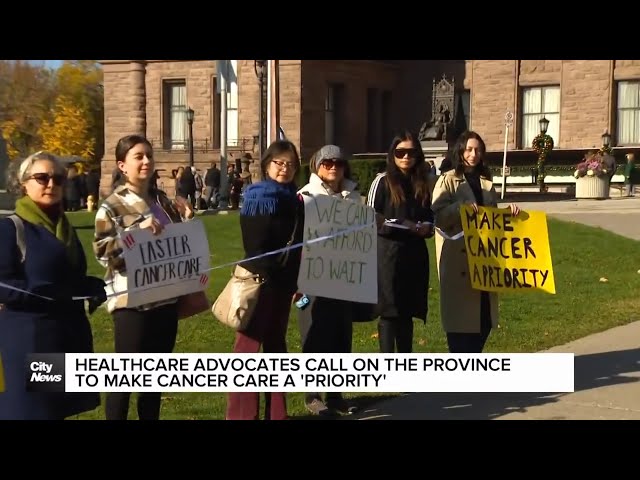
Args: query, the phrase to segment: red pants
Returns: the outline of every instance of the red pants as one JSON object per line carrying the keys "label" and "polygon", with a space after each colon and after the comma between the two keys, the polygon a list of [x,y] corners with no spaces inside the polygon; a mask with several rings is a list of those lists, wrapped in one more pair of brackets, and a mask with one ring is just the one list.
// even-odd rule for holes
{"label": "red pants", "polygon": [[[237,332],[233,353],[258,353],[262,344],[264,353],[287,353],[286,336],[293,292],[285,292],[277,286],[265,284],[261,291],[254,315],[247,329],[243,332]],[[241,393],[229,393],[228,398],[226,416],[226,420],[259,420],[259,393],[249,392]],[[284,392],[274,393],[265,392],[265,420],[287,420],[286,398]]]}

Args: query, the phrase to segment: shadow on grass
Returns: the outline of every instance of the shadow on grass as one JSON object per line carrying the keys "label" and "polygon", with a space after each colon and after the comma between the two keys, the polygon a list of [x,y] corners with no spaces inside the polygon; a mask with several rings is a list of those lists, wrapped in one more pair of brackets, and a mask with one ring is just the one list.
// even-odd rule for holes
{"label": "shadow on grass", "polygon": [[576,202],[575,194],[571,193],[551,192],[542,193],[538,192],[509,192],[507,186],[507,191],[504,199],[499,200],[500,203],[537,202],[550,202],[569,201]]}
{"label": "shadow on grass", "polygon": [[[411,393],[386,401],[378,402],[370,408],[359,412],[351,417],[352,419],[371,420],[377,419],[386,420],[481,420],[496,419],[511,413],[526,413],[532,407],[556,403],[571,393]],[[575,356],[575,365],[574,388],[577,392],[637,382],[640,378],[627,376],[640,373],[640,348],[625,350]],[[545,419],[559,420],[568,418],[560,414]]]}
{"label": "shadow on grass", "polygon": [[348,419],[362,414],[362,412],[366,412],[382,402],[389,401],[398,398],[398,395],[388,394],[382,395],[372,395],[350,396],[347,399],[354,404],[358,410],[354,415],[332,416],[319,416],[310,414],[304,415],[290,416],[290,420],[329,420]]}

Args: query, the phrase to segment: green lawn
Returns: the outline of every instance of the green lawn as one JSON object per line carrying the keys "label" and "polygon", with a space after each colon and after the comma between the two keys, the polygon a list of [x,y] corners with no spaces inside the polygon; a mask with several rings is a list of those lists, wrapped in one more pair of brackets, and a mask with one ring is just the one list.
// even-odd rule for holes
{"label": "green lawn", "polygon": [[[640,303],[639,286],[640,251],[638,242],[621,237],[600,229],[548,219],[557,295],[530,293],[501,296],[501,327],[493,332],[487,344],[486,352],[534,352],[638,319]],[[180,322],[176,352],[231,352],[235,333],[221,325],[209,312]],[[161,419],[220,419],[224,418],[225,394],[207,393],[164,394]],[[240,259],[243,253],[237,213],[201,217],[209,237],[213,266]],[[414,352],[446,352],[446,342],[439,320],[439,288],[434,261],[435,251],[433,240],[428,241],[431,260],[431,286],[429,294],[429,316],[426,326],[420,321],[415,322]],[[83,212],[70,215],[87,253],[90,274],[102,276],[103,270],[94,259],[90,248],[93,232],[93,214]],[[105,309],[101,308],[91,318],[94,332],[96,352],[113,352],[112,321]],[[354,324],[353,351],[377,353],[376,322]],[[214,272],[207,292],[213,300],[227,281],[230,269],[222,269]],[[289,352],[300,352],[300,341],[294,307],[291,312],[288,339]],[[291,417],[306,417],[301,394],[290,394],[287,399]],[[79,415],[79,419],[104,419],[104,412],[101,408],[87,414]],[[364,402],[374,401],[376,396],[352,394]],[[601,276],[608,278],[609,283],[600,283]],[[130,409],[131,418],[135,416],[135,408]]]}

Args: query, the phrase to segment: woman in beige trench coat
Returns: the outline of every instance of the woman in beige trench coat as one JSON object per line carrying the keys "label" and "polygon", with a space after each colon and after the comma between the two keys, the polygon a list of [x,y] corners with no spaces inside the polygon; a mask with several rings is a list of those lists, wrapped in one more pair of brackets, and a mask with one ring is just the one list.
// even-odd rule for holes
{"label": "woman in beige trench coat", "polygon": [[[464,237],[455,240],[447,239],[438,233],[435,239],[437,264],[440,283],[440,304],[442,325],[446,335],[450,353],[481,353],[492,328],[498,325],[498,294],[474,290],[471,286]],[[478,206],[497,207],[497,194],[493,185],[489,169],[484,165],[485,143],[477,133],[468,130],[462,134],[457,141],[453,151],[453,169],[446,172],[439,178],[433,191],[432,210],[435,214],[435,225],[451,238],[461,232],[460,207],[464,204],[470,205],[477,211]],[[519,207],[512,203],[509,207],[513,215],[519,215]]]}

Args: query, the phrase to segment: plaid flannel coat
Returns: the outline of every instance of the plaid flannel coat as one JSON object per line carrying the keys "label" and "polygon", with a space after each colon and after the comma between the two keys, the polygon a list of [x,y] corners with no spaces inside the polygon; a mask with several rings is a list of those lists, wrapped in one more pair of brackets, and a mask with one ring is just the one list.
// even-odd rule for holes
{"label": "plaid flannel coat", "polygon": [[[110,313],[119,308],[127,308],[127,276],[121,237],[122,232],[138,228],[141,222],[153,215],[148,204],[135,193],[123,185],[116,188],[112,194],[104,200],[97,212],[95,219],[95,231],[93,245],[93,251],[98,262],[106,269],[105,280],[108,299],[106,303],[107,309]],[[153,194],[159,204],[173,223],[184,221],[180,214],[164,192],[157,190]],[[172,298],[137,307],[140,310],[148,310],[159,306],[176,302],[178,298]]]}

